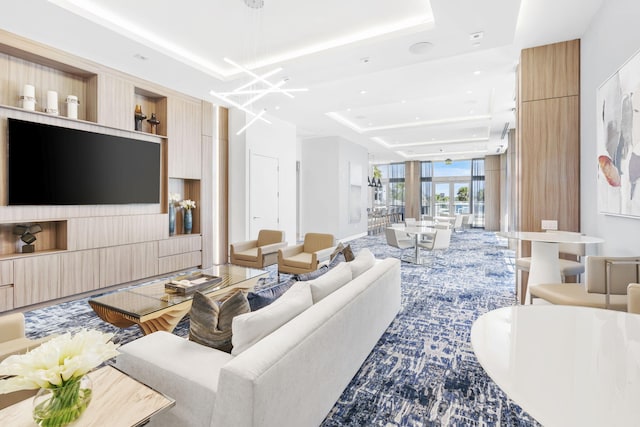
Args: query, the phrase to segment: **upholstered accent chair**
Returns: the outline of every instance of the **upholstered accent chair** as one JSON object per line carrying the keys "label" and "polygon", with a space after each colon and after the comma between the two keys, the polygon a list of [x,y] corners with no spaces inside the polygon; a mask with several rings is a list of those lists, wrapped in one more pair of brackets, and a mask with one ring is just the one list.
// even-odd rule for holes
{"label": "upholstered accent chair", "polygon": [[284,231],[263,229],[259,231],[257,239],[230,244],[230,263],[232,264],[255,268],[262,268],[278,263],[278,250],[287,246]]}
{"label": "upholstered accent chair", "polygon": [[299,274],[311,272],[317,270],[319,266],[330,261],[330,257],[335,248],[335,239],[332,234],[318,233],[306,233],[304,239],[303,243],[285,247],[278,250],[278,278],[280,273],[293,274]]}
{"label": "upholstered accent chair", "polygon": [[[531,302],[536,298],[541,298],[553,304],[572,305],[628,311],[629,300],[632,296],[628,294],[628,287],[632,288],[633,297],[636,298],[636,289],[629,284],[640,282],[640,257],[586,256],[586,262],[585,283],[538,284],[530,286]],[[640,310],[639,301],[634,300],[631,309]]]}

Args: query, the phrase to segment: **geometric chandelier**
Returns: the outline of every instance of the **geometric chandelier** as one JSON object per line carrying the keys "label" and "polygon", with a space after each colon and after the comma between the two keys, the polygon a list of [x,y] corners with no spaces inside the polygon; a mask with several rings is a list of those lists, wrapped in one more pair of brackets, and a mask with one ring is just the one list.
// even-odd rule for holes
{"label": "geometric chandelier", "polygon": [[[286,83],[288,79],[282,79],[276,83],[271,82],[267,78],[272,76],[281,71],[281,67],[272,70],[261,75],[255,73],[228,58],[224,58],[224,61],[251,77],[250,81],[229,92],[220,92],[210,91],[211,95],[249,114],[252,118],[244,127],[237,132],[237,136],[243,132],[257,120],[261,120],[270,124],[271,122],[262,116],[266,113],[266,109],[262,109],[259,113],[252,112],[248,107],[256,101],[271,93],[280,93],[290,98],[294,98],[293,92],[301,92],[309,90],[305,88],[298,88],[282,89],[282,86]],[[260,85],[259,89],[254,85]]]}

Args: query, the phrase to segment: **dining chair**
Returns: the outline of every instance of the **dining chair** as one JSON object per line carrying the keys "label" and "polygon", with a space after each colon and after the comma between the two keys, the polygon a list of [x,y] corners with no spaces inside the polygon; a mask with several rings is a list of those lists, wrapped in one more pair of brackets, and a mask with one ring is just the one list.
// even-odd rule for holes
{"label": "dining chair", "polygon": [[531,304],[534,298],[540,298],[553,304],[582,306],[628,311],[628,302],[631,297],[628,293],[629,287],[634,300],[631,308],[635,310],[640,309],[635,287],[629,284],[640,282],[640,257],[586,256],[585,283],[534,284],[529,287]]}
{"label": "dining chair", "polygon": [[426,242],[419,242],[419,247],[427,250],[432,252],[432,254],[438,251],[444,251],[450,247],[451,236],[453,230],[450,228],[436,228],[434,235],[432,239]]}

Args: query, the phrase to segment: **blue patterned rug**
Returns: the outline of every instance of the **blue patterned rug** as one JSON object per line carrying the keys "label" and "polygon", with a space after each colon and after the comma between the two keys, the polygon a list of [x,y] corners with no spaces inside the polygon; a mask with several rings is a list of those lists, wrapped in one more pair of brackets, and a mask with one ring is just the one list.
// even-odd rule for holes
{"label": "blue patterned rug", "polygon": [[[498,238],[492,233],[479,230],[467,230],[452,235],[451,246],[446,252],[428,254],[434,256],[430,263],[422,266],[402,262],[402,310],[380,340],[324,421],[322,427],[347,426],[534,426],[540,425],[508,398],[486,374],[475,357],[470,342],[470,332],[473,321],[480,315],[494,309],[514,304],[514,253],[506,248],[506,241]],[[119,329],[98,319],[84,299],[25,313],[27,334],[34,337],[85,327],[116,333],[116,341],[125,343],[142,335],[137,326]],[[349,242],[355,253],[366,246],[379,258],[401,256],[401,250],[388,246],[383,235],[363,237]],[[188,336],[189,319],[185,317],[173,332],[181,336]],[[271,280],[275,278],[275,265],[269,268]]]}

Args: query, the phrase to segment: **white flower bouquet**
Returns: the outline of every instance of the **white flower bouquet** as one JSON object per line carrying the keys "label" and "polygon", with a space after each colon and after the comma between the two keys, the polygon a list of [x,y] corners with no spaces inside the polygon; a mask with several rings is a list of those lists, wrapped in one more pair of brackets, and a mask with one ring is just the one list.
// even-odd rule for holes
{"label": "white flower bouquet", "polygon": [[196,202],[188,199],[185,199],[180,202],[180,206],[184,209],[186,210],[190,210],[196,208]]}
{"label": "white flower bouquet", "polygon": [[174,204],[180,201],[181,195],[178,193],[169,193],[169,202],[170,204]]}
{"label": "white flower bouquet", "polygon": [[53,338],[25,354],[10,356],[0,363],[0,376],[9,376],[0,381],[0,394],[27,389],[40,389],[48,392],[39,399],[40,393],[35,397],[33,414],[35,421],[42,426],[63,426],[77,419],[88,405],[91,399],[91,388],[82,382],[86,374],[105,361],[118,355],[117,344],[110,341],[114,334],[91,330],[82,329],[74,335],[67,333]]}

